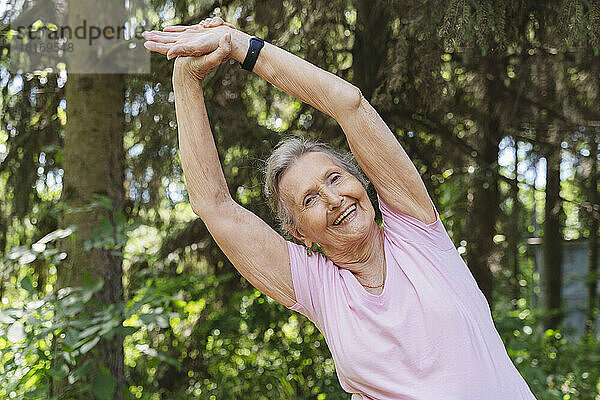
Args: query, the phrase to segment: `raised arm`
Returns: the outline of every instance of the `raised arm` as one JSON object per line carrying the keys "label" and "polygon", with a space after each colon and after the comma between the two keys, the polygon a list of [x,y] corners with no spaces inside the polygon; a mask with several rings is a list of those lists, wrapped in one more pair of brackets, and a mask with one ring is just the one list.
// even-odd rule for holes
{"label": "raised arm", "polygon": [[[357,161],[381,197],[390,205],[426,223],[434,223],[435,216],[427,190],[418,171],[403,148],[387,125],[357,87],[335,75],[320,68],[278,47],[265,42],[253,71],[277,87],[334,118],[343,129],[351,150]],[[244,60],[251,35],[230,28],[232,32],[233,57],[240,62]]]}
{"label": "raised arm", "polygon": [[[330,73],[284,50],[266,42],[261,51],[253,71],[274,85],[336,119],[344,131],[352,152],[363,170],[374,186],[378,194],[391,206],[428,224],[435,222],[435,214],[426,188],[418,171],[392,132],[369,102],[365,99],[357,87]],[[232,38],[232,57],[242,63],[248,50],[250,35],[228,26],[218,26],[198,31],[191,29],[178,32],[154,32],[147,39],[159,42],[153,49],[169,56],[197,54],[204,54],[214,49],[216,39],[229,32]]]}
{"label": "raised arm", "polygon": [[[343,113],[357,108],[360,102],[360,89],[333,74],[321,69],[310,63],[284,50],[265,41],[265,45],[261,50],[253,71],[277,87],[334,118]],[[201,55],[214,51],[219,38],[227,33],[231,34],[231,57],[239,62],[243,62],[249,47],[249,40],[252,36],[233,28],[229,25],[222,25],[209,29],[193,27],[182,31],[170,31],[164,32],[154,31],[144,34],[145,39],[154,42],[146,45],[151,50],[166,54],[170,58],[182,55]]]}
{"label": "raised arm", "polygon": [[203,221],[221,249],[236,268],[252,285],[278,302],[291,307],[295,302],[288,251],[284,239],[258,217],[235,202],[230,196],[219,160],[204,103],[201,80],[211,69],[229,56],[229,42],[227,37],[220,41],[222,46],[210,54],[200,57],[180,57],[175,62],[173,77],[173,86],[179,135],[179,144],[182,163],[192,209]]}

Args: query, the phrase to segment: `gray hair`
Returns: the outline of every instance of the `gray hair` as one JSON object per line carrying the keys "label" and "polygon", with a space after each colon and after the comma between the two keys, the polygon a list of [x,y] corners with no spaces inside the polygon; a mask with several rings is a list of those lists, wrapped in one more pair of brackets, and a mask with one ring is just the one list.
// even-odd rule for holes
{"label": "gray hair", "polygon": [[320,142],[316,142],[300,137],[290,137],[280,141],[271,155],[266,161],[264,171],[265,178],[264,189],[264,193],[272,210],[279,222],[281,232],[285,234],[289,228],[295,226],[296,222],[293,213],[289,209],[281,197],[279,186],[279,181],[281,177],[291,166],[296,160],[306,153],[315,152],[321,152],[329,155],[336,164],[358,179],[366,190],[369,183],[358,167],[352,153],[342,153],[337,151],[329,144]]}

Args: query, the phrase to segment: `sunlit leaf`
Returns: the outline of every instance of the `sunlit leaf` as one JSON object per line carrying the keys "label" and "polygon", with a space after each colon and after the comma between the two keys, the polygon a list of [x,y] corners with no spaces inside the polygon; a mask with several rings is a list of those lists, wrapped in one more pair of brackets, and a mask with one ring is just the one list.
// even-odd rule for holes
{"label": "sunlit leaf", "polygon": [[24,326],[20,321],[16,321],[8,328],[7,335],[8,340],[14,343],[19,343],[26,339],[26,335],[24,327]]}
{"label": "sunlit leaf", "polygon": [[91,340],[85,343],[81,346],[79,350],[81,354],[85,354],[86,353],[91,349],[99,342],[100,338],[99,335]]}
{"label": "sunlit leaf", "polygon": [[45,301],[43,300],[38,300],[34,301],[28,302],[25,307],[29,310],[35,310],[39,308],[45,304]]}
{"label": "sunlit leaf", "polygon": [[16,320],[10,316],[7,312],[8,311],[2,310],[4,311],[0,311],[0,323],[6,324],[10,324],[14,322]]}
{"label": "sunlit leaf", "polygon": [[64,229],[59,229],[52,232],[46,235],[36,242],[36,243],[41,244],[45,244],[52,241],[66,237],[70,235],[75,231],[75,228],[76,227],[72,226]]}
{"label": "sunlit leaf", "polygon": [[101,330],[102,328],[102,326],[98,325],[91,327],[84,330],[79,334],[79,339],[85,339],[95,333]]}
{"label": "sunlit leaf", "polygon": [[18,261],[20,265],[25,265],[30,263],[36,260],[37,258],[37,254],[33,252],[29,251],[28,252],[21,256]]}

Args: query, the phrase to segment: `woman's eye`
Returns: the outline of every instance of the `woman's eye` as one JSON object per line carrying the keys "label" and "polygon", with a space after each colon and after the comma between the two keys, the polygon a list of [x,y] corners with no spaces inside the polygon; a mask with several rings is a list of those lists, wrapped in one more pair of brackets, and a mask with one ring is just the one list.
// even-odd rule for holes
{"label": "woman's eye", "polygon": [[309,196],[311,197],[307,197],[305,201],[305,206],[307,206],[311,204],[314,198],[314,196]]}
{"label": "woman's eye", "polygon": [[334,174],[331,179],[332,182],[335,182],[339,180],[341,176],[338,174]]}

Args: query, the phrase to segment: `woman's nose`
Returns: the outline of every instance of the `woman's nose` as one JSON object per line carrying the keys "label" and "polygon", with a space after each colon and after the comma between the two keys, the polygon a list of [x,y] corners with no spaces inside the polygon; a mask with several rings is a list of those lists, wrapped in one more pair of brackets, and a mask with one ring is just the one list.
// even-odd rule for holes
{"label": "woman's nose", "polygon": [[342,203],[344,197],[340,195],[336,192],[326,189],[325,189],[322,194],[327,200],[329,209],[332,210],[339,207]]}

